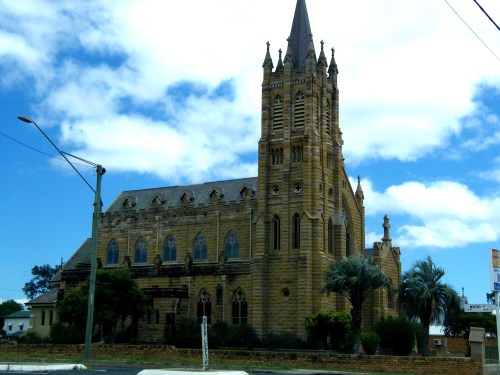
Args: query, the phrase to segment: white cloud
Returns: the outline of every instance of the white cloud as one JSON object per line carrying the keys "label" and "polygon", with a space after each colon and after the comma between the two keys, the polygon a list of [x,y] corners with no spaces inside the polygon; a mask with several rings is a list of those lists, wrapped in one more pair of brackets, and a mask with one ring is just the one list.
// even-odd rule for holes
{"label": "white cloud", "polygon": [[[68,151],[101,163],[116,170],[154,174],[173,182],[256,175],[256,165],[246,157],[250,153],[256,154],[260,127],[260,89],[265,43],[269,39],[275,64],[279,48],[285,50],[295,5],[286,0],[254,1],[251,6],[230,0],[221,0],[214,3],[198,0],[171,2],[157,0],[109,2],[96,0],[78,3],[28,1],[19,2],[0,0],[0,34],[6,41],[0,56],[20,62],[18,75],[34,75],[38,89],[43,96],[40,114],[50,123],[62,124],[62,141]],[[379,158],[413,161],[447,145],[451,137],[460,134],[469,124],[459,121],[474,110],[472,98],[476,84],[499,83],[498,62],[445,4],[429,0],[402,3],[389,0],[326,3],[318,0],[308,0],[307,4],[317,52],[323,39],[327,49],[334,45],[339,69],[341,124],[345,141],[344,154],[350,163]],[[464,186],[407,183],[378,194],[380,202],[390,206],[396,199],[402,208],[394,207],[421,220],[436,213],[444,220],[465,219],[449,199],[448,192],[479,206],[475,210],[484,210],[484,199],[476,196]],[[496,32],[474,5],[455,0],[450,2],[490,47],[500,54],[500,44]],[[186,80],[203,89],[198,92],[181,91],[174,97],[169,90]],[[213,91],[223,82],[231,82],[232,97],[218,97]],[[497,7],[485,1],[485,6],[494,18],[500,18]],[[416,236],[416,229],[409,226],[405,228],[408,238]],[[453,215],[445,216],[442,204],[447,201]],[[469,148],[478,150],[481,139],[471,140]],[[435,237],[439,228],[426,227]],[[411,203],[417,199],[423,202],[419,207]],[[496,144],[497,138],[489,137],[490,144]],[[498,119],[491,117],[489,121],[498,125]]]}
{"label": "white cloud", "polygon": [[[466,186],[455,182],[447,181],[439,181],[426,184],[419,182],[408,182],[391,186],[382,192],[374,191],[371,181],[364,181],[362,186],[364,191],[367,217],[388,213],[406,218],[404,225],[397,227],[392,237],[397,237],[396,242],[398,246],[411,248],[418,247],[443,248],[460,247],[476,243],[484,243],[498,240],[500,236],[500,231],[497,214],[500,208],[500,196],[478,196]],[[367,237],[367,243],[376,238],[380,238],[380,234],[370,233]]]}

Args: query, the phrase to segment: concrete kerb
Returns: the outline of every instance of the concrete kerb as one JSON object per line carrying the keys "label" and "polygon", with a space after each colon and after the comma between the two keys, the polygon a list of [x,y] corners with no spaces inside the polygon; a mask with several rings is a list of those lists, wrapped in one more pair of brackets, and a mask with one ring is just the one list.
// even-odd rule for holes
{"label": "concrete kerb", "polygon": [[59,371],[65,370],[72,371],[85,370],[88,368],[82,364],[21,364],[18,363],[14,364],[0,364],[0,371],[25,372],[36,372]]}

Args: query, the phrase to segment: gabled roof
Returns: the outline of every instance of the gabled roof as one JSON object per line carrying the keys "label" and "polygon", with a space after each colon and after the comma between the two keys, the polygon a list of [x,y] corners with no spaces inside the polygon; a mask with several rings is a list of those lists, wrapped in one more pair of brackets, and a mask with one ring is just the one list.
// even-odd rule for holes
{"label": "gabled roof", "polygon": [[58,283],[61,279],[61,275],[62,271],[67,270],[72,270],[78,268],[81,266],[86,265],[90,266],[92,240],[88,237],[83,243],[77,250],[70,258],[67,262],[65,262],[61,270],[58,271],[51,280],[52,283]]}
{"label": "gabled roof", "polygon": [[[181,207],[187,204],[197,206],[206,206],[210,204],[214,204],[213,196],[215,191],[220,193],[220,203],[237,203],[246,199],[242,194],[242,190],[246,187],[256,193],[257,177],[239,179],[210,182],[199,184],[166,187],[127,191],[122,192],[108,208],[105,213],[110,213],[119,212],[124,210],[123,202],[127,199],[133,200],[135,204],[127,209],[137,211],[150,209],[153,200],[159,195],[162,199],[163,203],[162,207],[166,209]],[[252,198],[257,197],[255,193]]]}
{"label": "gabled roof", "polygon": [[57,301],[57,297],[59,288],[55,287],[45,293],[33,299],[26,303],[26,305],[36,305],[55,304]]}
{"label": "gabled roof", "polygon": [[294,68],[299,69],[305,67],[305,62],[308,51],[310,39],[310,35],[312,35],[305,0],[297,0],[295,12],[290,35],[292,52],[293,54]]}

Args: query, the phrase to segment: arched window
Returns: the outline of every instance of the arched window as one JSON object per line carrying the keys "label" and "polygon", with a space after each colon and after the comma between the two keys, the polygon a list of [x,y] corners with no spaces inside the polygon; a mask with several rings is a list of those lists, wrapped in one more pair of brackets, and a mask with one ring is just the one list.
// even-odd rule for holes
{"label": "arched window", "polygon": [[273,250],[280,250],[281,243],[280,242],[280,220],[279,218],[276,214],[273,218],[272,223],[272,232]]}
{"label": "arched window", "polygon": [[226,236],[224,249],[227,258],[239,258],[239,240],[234,230],[231,230],[227,236]]}
{"label": "arched window", "polygon": [[45,310],[42,310],[41,319],[41,326],[44,326],[45,324],[45,320],[46,314]]}
{"label": "arched window", "polygon": [[292,224],[292,241],[293,249],[300,249],[300,218],[299,214],[295,214],[293,217]]}
{"label": "arched window", "polygon": [[155,323],[158,324],[160,323],[160,312],[157,308],[155,311]]}
{"label": "arched window", "polygon": [[272,165],[279,165],[283,164],[283,148],[279,147],[277,147],[271,149],[271,159]]}
{"label": "arched window", "polygon": [[239,287],[233,296],[232,305],[232,320],[233,324],[246,324],[248,321],[248,307],[245,293]]}
{"label": "arched window", "polygon": [[174,236],[172,235],[171,235],[164,241],[163,260],[166,262],[171,262],[176,261],[176,241]]}
{"label": "arched window", "polygon": [[280,95],[276,95],[274,99],[273,108],[273,130],[276,129],[281,129],[283,126],[283,100],[281,96]]}
{"label": "arched window", "polygon": [[196,237],[194,242],[193,249],[193,259],[196,260],[206,260],[207,258],[207,244],[205,236],[201,233],[199,233]]}
{"label": "arched window", "polygon": [[302,145],[295,145],[293,146],[292,147],[292,162],[294,163],[298,163],[302,161],[303,157],[303,149]]}
{"label": "arched window", "polygon": [[147,261],[147,248],[145,240],[141,237],[136,241],[134,249],[134,263],[146,263]]}
{"label": "arched window", "polygon": [[107,252],[107,264],[118,264],[119,260],[119,249],[117,241],[113,239],[108,243]]}
{"label": "arched window", "polygon": [[390,282],[388,286],[387,287],[387,293],[388,309],[393,309],[394,307],[394,289],[392,284],[392,280],[390,280]]}
{"label": "arched window", "polygon": [[351,255],[351,232],[350,221],[351,223],[349,212],[347,206],[345,202],[343,202],[343,215],[344,219],[345,235],[345,252],[347,258]]}
{"label": "arched window", "polygon": [[197,324],[201,324],[203,320],[203,316],[207,316],[207,324],[211,324],[211,301],[209,293],[205,290],[202,290],[199,297],[197,305]]}
{"label": "arched window", "polygon": [[50,310],[49,315],[49,325],[52,325],[53,321],[54,314],[53,310]]}
{"label": "arched window", "polygon": [[330,218],[328,222],[328,252],[329,254],[333,254],[333,237],[334,233],[333,226],[333,222],[331,218]]}
{"label": "arched window", "polygon": [[297,127],[303,127],[305,124],[305,98],[304,94],[300,91],[296,93],[295,99],[294,126]]}

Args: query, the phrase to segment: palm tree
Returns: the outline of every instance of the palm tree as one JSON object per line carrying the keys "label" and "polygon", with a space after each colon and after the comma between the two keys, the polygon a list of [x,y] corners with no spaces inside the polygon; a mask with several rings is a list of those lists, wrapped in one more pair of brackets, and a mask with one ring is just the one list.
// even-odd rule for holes
{"label": "palm tree", "polygon": [[405,313],[410,319],[418,319],[422,325],[423,333],[422,354],[426,357],[429,353],[429,328],[432,323],[438,323],[445,316],[446,312],[452,308],[456,308],[459,304],[459,297],[455,290],[447,284],[443,283],[442,279],[445,273],[443,268],[436,267],[429,255],[426,260],[416,262],[413,267],[404,273],[402,277],[402,281],[399,288],[399,302]]}
{"label": "palm tree", "polygon": [[360,342],[360,334],[362,319],[363,304],[368,295],[374,290],[385,285],[389,285],[388,279],[382,272],[379,266],[374,263],[372,258],[366,258],[360,255],[356,255],[331,263],[326,273],[326,283],[323,289],[328,292],[334,292],[342,295],[348,299],[352,306],[351,313],[353,328],[353,353],[358,353]]}

